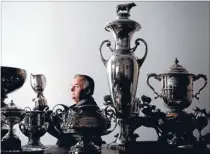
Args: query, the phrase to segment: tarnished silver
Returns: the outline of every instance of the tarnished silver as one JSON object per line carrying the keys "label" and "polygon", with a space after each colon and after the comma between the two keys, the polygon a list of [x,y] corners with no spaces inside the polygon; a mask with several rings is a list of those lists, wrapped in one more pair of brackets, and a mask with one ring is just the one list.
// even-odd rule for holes
{"label": "tarnished silver", "polygon": [[[134,3],[129,3],[127,4],[121,4],[117,6],[117,19],[111,22],[106,25],[105,30],[113,33],[115,40],[115,49],[111,48],[111,43],[108,39],[102,42],[100,48],[100,56],[103,63],[107,70],[108,76],[108,80],[109,88],[111,96],[113,103],[117,110],[118,120],[118,124],[120,128],[120,136],[124,136],[118,139],[119,144],[124,144],[129,139],[125,139],[129,136],[128,134],[128,130],[124,128],[129,128],[129,126],[125,126],[125,121],[129,119],[135,112],[139,110],[138,105],[134,102],[135,99],[137,88],[140,71],[142,65],[147,56],[148,49],[147,44],[145,40],[141,38],[136,39],[135,43],[135,47],[131,48],[130,46],[130,42],[135,31],[139,31],[141,27],[139,23],[130,19],[129,20],[130,13],[130,9],[137,5]],[[145,52],[142,58],[139,59],[138,57],[134,55],[134,52],[137,48],[140,42],[144,44],[145,48]],[[113,55],[107,60],[103,57],[102,52],[102,47],[105,43],[111,51]]]}
{"label": "tarnished silver", "polygon": [[[190,73],[184,68],[180,65],[179,66],[179,62],[176,58],[175,63],[171,68],[170,66],[169,70],[165,73],[161,74],[156,74],[154,73],[148,74],[147,81],[148,86],[152,89],[156,96],[155,98],[161,97],[164,101],[164,104],[170,109],[178,110],[182,110],[189,107],[191,104],[194,97],[198,100],[199,98],[198,96],[202,90],[206,87],[207,83],[207,79],[206,75],[202,74],[195,75],[195,74]],[[160,94],[156,92],[149,82],[150,78],[152,78],[152,77],[161,82],[161,90],[162,92]],[[196,94],[193,94],[193,83],[199,79],[201,78],[204,79],[204,83],[202,87],[200,88]]]}
{"label": "tarnished silver", "polygon": [[[20,140],[16,136],[13,131],[13,125],[17,123],[18,123],[19,120],[17,116],[16,117],[8,115],[7,109],[6,107],[9,107],[5,100],[5,99],[9,97],[7,95],[17,90],[23,86],[25,82],[27,77],[27,73],[25,69],[20,68],[5,66],[1,66],[1,110],[3,110],[1,113],[1,137],[2,139],[5,135],[4,141],[2,143],[2,149],[4,148],[8,148],[7,145],[8,142],[6,141],[11,140],[9,141],[13,142],[17,141],[18,142],[16,147],[13,148],[16,149],[21,148],[17,146],[19,145],[20,147]],[[6,145],[3,144],[5,143]]]}
{"label": "tarnished silver", "polygon": [[1,66],[1,107],[3,107],[7,104],[4,101],[4,99],[6,99],[8,94],[15,91],[20,88],[22,87],[25,82],[27,77],[27,73],[26,70],[22,69],[23,68],[18,68],[5,66]]}
{"label": "tarnished silver", "polygon": [[[4,122],[9,126],[9,130],[7,134],[3,137],[1,142],[1,146],[3,150],[21,150],[21,141],[18,136],[17,136],[13,130],[13,126],[18,123],[21,122],[25,115],[25,110],[22,109],[17,107],[13,102],[12,100],[11,103],[7,104],[8,105],[2,108],[1,109],[1,114],[4,116],[5,120]],[[11,146],[12,145],[14,146]]]}
{"label": "tarnished silver", "polygon": [[33,109],[38,110],[44,110],[47,106],[48,108],[47,101],[44,96],[43,93],[44,90],[46,86],[46,78],[44,74],[31,74],[30,79],[31,86],[33,90],[37,93],[37,97],[32,100],[35,102],[35,108]]}
{"label": "tarnished silver", "polygon": [[49,124],[50,123],[46,122],[46,111],[48,108],[47,106],[43,111],[37,110],[32,110],[28,107],[26,107],[25,110],[26,110],[26,114],[23,120],[19,125],[19,127],[21,131],[24,135],[28,137],[28,143],[24,146],[25,150],[27,147],[28,149],[32,148],[36,148],[41,149],[45,148],[43,144],[40,141],[40,137],[42,137],[47,131]]}
{"label": "tarnished silver", "polygon": [[[106,106],[105,108],[99,109],[97,106],[93,105],[83,105],[79,107],[77,107],[73,109],[63,104],[57,104],[57,105],[53,107],[51,117],[51,123],[59,123],[59,126],[53,125],[54,129],[58,134],[63,135],[70,135],[75,137],[77,141],[75,145],[70,148],[70,153],[89,152],[94,151],[92,152],[100,151],[101,149],[93,143],[91,139],[95,137],[100,137],[104,135],[106,135],[112,132],[116,127],[116,122],[114,126],[112,122],[112,121],[116,121],[116,109],[110,106]],[[57,117],[59,121],[53,121],[54,117],[56,120],[56,116]]]}

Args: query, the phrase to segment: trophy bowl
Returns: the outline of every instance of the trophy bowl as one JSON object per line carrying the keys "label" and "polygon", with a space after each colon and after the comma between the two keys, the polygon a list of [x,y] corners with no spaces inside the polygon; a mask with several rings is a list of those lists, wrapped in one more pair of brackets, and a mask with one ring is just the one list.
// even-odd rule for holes
{"label": "trophy bowl", "polygon": [[3,97],[6,97],[7,94],[12,92],[22,87],[26,80],[27,75],[26,70],[19,68],[3,66],[1,66],[1,93]]}
{"label": "trophy bowl", "polygon": [[[108,130],[111,127],[110,120],[107,119],[106,114],[103,114],[103,110],[99,110],[97,106],[91,105],[85,105],[78,108],[76,110],[74,109],[70,115],[72,120],[71,121],[71,126],[69,130],[79,140],[75,145],[70,148],[69,152],[72,153],[78,153],[87,152],[100,153],[101,149],[102,139],[100,144],[100,140],[101,136],[109,134],[112,131]],[[94,140],[98,142],[98,143],[94,142]]]}
{"label": "trophy bowl", "polygon": [[[64,110],[60,108],[57,109],[51,116],[52,123],[54,124],[54,129],[60,132],[58,133],[60,134],[69,135],[74,137],[76,141],[76,144],[70,147],[69,152],[72,153],[76,153],[83,152],[87,151],[100,152],[102,143],[101,136],[106,135],[110,133],[115,129],[116,125],[113,128],[110,121],[117,117],[115,116],[117,115],[110,116],[110,112],[111,113],[115,114],[114,109],[112,113],[111,110],[107,105],[107,107],[103,109],[99,109],[97,106],[93,105],[85,105],[78,107],[68,107],[62,104],[58,104],[53,108],[52,112],[56,106],[61,105]],[[54,122],[55,117],[59,118],[59,122]],[[58,123],[60,124],[57,128],[56,124]]]}

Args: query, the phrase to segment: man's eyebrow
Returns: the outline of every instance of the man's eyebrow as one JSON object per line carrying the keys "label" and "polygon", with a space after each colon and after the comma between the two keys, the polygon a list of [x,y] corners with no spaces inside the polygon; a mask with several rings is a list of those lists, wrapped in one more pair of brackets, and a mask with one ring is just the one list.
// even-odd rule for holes
{"label": "man's eyebrow", "polygon": [[73,85],[72,83],[71,86],[75,86],[79,85],[80,87],[80,84],[78,83]]}

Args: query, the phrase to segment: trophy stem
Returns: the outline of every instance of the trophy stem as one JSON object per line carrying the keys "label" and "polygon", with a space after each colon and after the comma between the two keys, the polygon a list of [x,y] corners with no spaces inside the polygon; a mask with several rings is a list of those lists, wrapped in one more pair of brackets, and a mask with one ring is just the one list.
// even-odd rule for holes
{"label": "trophy stem", "polygon": [[5,136],[6,138],[10,138],[11,137],[12,138],[17,137],[14,133],[13,128],[14,124],[12,123],[10,123],[9,126],[9,130],[7,134]]}

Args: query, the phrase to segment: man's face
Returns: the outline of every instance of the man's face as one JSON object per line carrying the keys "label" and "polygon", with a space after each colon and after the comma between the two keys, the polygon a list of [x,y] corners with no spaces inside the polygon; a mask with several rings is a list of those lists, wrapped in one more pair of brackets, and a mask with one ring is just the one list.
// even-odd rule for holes
{"label": "man's face", "polygon": [[76,77],[75,79],[74,77],[71,87],[71,91],[72,99],[76,102],[74,103],[78,103],[80,100],[80,96],[82,89],[83,91],[84,84],[84,80],[80,77]]}

